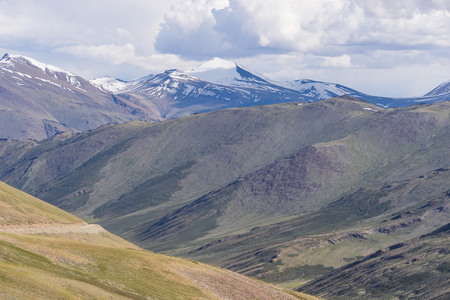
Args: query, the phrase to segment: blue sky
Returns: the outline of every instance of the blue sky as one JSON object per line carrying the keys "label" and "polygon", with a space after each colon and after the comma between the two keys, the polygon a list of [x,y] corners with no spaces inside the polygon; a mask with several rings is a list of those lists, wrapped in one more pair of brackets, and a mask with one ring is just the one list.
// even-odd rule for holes
{"label": "blue sky", "polygon": [[275,80],[311,79],[339,83],[369,94],[400,97],[422,95],[450,78],[450,1],[446,0],[306,0],[161,0],[76,0],[0,0],[0,51],[26,55],[43,62],[59,66],[89,79],[107,75],[129,80],[173,68],[189,70],[205,60],[216,57],[232,60]]}

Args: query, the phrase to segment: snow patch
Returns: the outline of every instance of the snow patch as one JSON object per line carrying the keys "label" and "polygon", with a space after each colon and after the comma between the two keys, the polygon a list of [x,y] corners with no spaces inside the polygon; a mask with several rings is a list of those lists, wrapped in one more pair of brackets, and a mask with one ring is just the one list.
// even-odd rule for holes
{"label": "snow patch", "polygon": [[186,71],[185,73],[192,76],[207,82],[224,85],[236,85],[236,79],[241,77],[239,73],[236,70],[237,65],[233,62],[217,58],[204,62],[197,67],[189,71]]}
{"label": "snow patch", "polygon": [[62,88],[64,87],[56,83],[49,80],[37,77],[34,77],[37,79],[47,83],[51,84],[60,88]]}
{"label": "snow patch", "polygon": [[384,105],[380,103],[376,103],[376,105],[382,107],[386,109],[389,108],[389,105]]}
{"label": "snow patch", "polygon": [[80,82],[76,77],[72,76],[71,76],[68,74],[66,74],[66,81],[72,85],[79,88],[80,86],[81,88],[81,84]]}
{"label": "snow patch", "polygon": [[[82,91],[87,93],[88,91],[84,89],[80,88],[82,87],[76,86],[74,87]],[[71,91],[73,90],[68,89]]]}
{"label": "snow patch", "polygon": [[100,78],[96,78],[92,80],[90,80],[90,83],[99,88],[102,90],[114,93],[121,91],[128,87],[131,84],[124,81],[111,77],[102,77]]}
{"label": "snow patch", "polygon": [[11,73],[14,74],[14,71],[10,70],[6,68],[2,68],[3,70]]}

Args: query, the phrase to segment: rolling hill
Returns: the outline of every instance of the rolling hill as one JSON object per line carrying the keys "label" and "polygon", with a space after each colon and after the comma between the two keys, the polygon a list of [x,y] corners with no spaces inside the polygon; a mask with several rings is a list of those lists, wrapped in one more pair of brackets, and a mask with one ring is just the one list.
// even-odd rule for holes
{"label": "rolling hill", "polygon": [[273,282],[293,287],[376,251],[430,232],[446,224],[449,202],[448,196],[450,116],[449,102],[417,105],[403,108],[384,109],[359,99],[348,97],[340,97],[313,103],[290,103],[215,111],[162,122],[135,122],[119,125],[107,125],[91,131],[78,134],[60,134],[42,141],[0,141],[0,179],[89,221],[96,221],[109,230],[148,249],[203,261]]}
{"label": "rolling hill", "polygon": [[109,233],[97,225],[88,225],[80,219],[33,197],[0,182],[0,204],[2,208],[0,215],[0,298],[5,299],[148,299],[248,299],[252,298],[265,299],[319,299],[308,295],[286,290],[225,270],[192,261],[157,254],[146,251]]}

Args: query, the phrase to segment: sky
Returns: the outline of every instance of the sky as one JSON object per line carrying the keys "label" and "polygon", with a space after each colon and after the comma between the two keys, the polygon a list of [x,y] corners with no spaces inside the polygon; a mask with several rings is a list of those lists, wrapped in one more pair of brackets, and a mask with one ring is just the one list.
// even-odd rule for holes
{"label": "sky", "polygon": [[57,66],[89,79],[110,75],[128,81],[169,69],[191,70],[203,61],[218,57],[233,61],[277,81],[308,79],[338,83],[368,94],[393,97],[421,96],[443,82],[450,80],[450,0],[218,0],[38,0],[0,0],[0,52],[26,55],[39,61]]}

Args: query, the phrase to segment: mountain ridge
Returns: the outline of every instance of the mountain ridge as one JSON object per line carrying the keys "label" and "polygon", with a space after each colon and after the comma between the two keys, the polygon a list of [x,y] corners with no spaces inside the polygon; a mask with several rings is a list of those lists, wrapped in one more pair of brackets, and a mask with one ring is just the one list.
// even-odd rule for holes
{"label": "mountain ridge", "polygon": [[357,97],[384,108],[406,106],[418,103],[434,103],[450,99],[450,95],[445,83],[422,97],[408,98],[389,98],[368,95],[338,84],[317,81],[306,79],[284,82],[273,81],[249,69],[234,63],[216,58],[189,71],[169,70],[156,74],[152,74],[133,81],[125,81],[108,77],[88,81],[70,72],[45,64],[24,56],[6,54],[0,61],[0,113],[1,117],[0,138],[41,140],[63,131],[74,133],[93,129],[109,123],[122,123],[135,120],[160,121],[220,109],[291,102],[314,102],[338,96],[347,95]]}

